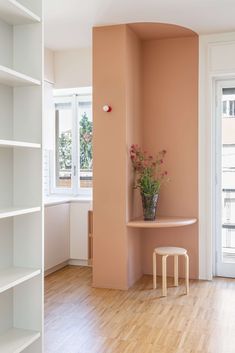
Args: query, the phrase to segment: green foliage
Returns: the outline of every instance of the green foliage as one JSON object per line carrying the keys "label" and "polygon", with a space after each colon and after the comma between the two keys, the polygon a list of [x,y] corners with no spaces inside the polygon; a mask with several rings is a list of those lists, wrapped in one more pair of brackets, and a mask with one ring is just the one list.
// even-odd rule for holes
{"label": "green foliage", "polygon": [[85,111],[80,121],[80,168],[83,169],[91,169],[92,167],[92,122],[90,121],[89,120],[87,115]]}
{"label": "green foliage", "polygon": [[[92,122],[90,122],[86,113],[84,113],[80,121],[80,169],[92,169]],[[60,134],[58,141],[59,165],[61,170],[67,170],[71,169],[72,165],[72,131],[67,131]]]}
{"label": "green foliage", "polygon": [[67,170],[71,169],[72,165],[72,135],[71,131],[67,131],[62,133],[61,134],[61,135],[58,142],[59,162],[60,169],[64,170],[69,169]]}
{"label": "green foliage", "polygon": [[153,195],[158,194],[161,184],[159,180],[156,180],[150,168],[145,168],[140,175],[139,179],[137,181],[137,186],[143,194],[148,195]]}

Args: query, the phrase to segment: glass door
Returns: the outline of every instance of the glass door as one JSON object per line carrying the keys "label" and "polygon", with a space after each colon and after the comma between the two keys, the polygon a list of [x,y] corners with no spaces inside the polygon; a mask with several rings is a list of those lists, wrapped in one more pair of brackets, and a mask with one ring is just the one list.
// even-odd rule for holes
{"label": "glass door", "polygon": [[216,167],[216,200],[215,221],[216,243],[216,275],[226,277],[235,277],[235,80],[227,80],[225,81],[219,81],[217,84],[217,100],[216,105],[217,109],[216,114],[216,149],[215,153]]}

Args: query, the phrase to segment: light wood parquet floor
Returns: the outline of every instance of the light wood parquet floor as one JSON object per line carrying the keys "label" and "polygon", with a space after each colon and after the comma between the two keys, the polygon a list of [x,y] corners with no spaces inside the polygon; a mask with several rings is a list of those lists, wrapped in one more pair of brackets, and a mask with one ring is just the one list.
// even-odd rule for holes
{"label": "light wood parquet floor", "polygon": [[[84,267],[75,267],[69,266],[47,277],[45,281],[45,353],[235,353],[235,280],[231,279],[216,278],[213,282],[201,281],[190,281],[190,292],[188,296],[183,295],[184,288],[181,283],[179,288],[170,287],[167,298],[162,298],[160,288],[155,291],[152,290],[152,276],[144,276],[134,287],[127,291],[96,289],[91,287],[91,269]],[[173,280],[169,279],[169,287]]]}

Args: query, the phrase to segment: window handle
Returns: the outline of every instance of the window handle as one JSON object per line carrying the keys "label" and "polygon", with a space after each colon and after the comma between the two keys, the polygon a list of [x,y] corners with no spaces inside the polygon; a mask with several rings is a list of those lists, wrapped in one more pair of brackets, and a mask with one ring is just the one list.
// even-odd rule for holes
{"label": "window handle", "polygon": [[73,169],[73,173],[75,177],[76,175],[76,166],[74,164]]}

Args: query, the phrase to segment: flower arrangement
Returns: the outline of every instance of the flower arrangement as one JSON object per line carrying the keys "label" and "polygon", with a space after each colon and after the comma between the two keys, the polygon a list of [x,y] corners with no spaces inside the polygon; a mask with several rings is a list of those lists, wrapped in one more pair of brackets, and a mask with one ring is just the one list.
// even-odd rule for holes
{"label": "flower arrangement", "polygon": [[134,188],[139,189],[141,194],[145,220],[151,220],[155,219],[156,215],[156,209],[158,196],[160,189],[161,185],[168,180],[167,175],[167,171],[162,171],[162,167],[164,162],[164,158],[166,154],[166,150],[162,150],[155,156],[148,154],[147,151],[143,151],[137,144],[132,144],[130,150],[130,156],[133,168],[136,174]]}
{"label": "flower arrangement", "polygon": [[167,180],[167,171],[162,171],[162,167],[166,153],[166,149],[161,151],[154,157],[146,152],[148,151],[144,151],[136,144],[132,144],[130,150],[130,156],[134,170],[137,174],[137,179],[134,187],[140,189],[141,193],[148,195],[153,195],[158,193],[162,184]]}

